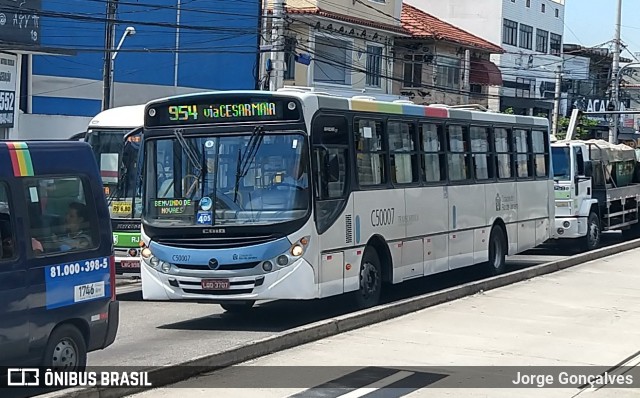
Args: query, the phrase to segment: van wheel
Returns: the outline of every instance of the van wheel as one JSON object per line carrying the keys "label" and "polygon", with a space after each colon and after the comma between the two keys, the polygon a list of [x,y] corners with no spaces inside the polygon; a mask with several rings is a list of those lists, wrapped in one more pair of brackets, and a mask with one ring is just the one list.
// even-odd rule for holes
{"label": "van wheel", "polygon": [[582,238],[583,240],[583,248],[588,251],[594,250],[600,245],[601,233],[600,222],[598,217],[595,212],[590,212],[587,223],[587,232],[586,236]]}
{"label": "van wheel", "polygon": [[75,327],[69,324],[64,324],[54,329],[50,336],[44,353],[43,366],[56,370],[82,371],[85,368],[87,359],[87,351],[85,339],[79,330]]}
{"label": "van wheel", "polygon": [[356,304],[359,309],[369,308],[378,304],[380,300],[382,283],[382,276],[381,267],[378,255],[375,249],[369,246],[365,251],[360,268],[359,277],[359,290],[355,292],[355,300]]}
{"label": "van wheel", "polygon": [[249,311],[254,307],[255,301],[244,301],[240,302],[235,302],[221,303],[220,305],[226,312],[233,313],[245,313]]}
{"label": "van wheel", "polygon": [[489,243],[489,259],[487,269],[491,276],[495,276],[503,273],[506,268],[506,257],[507,251],[506,238],[503,229],[498,226],[494,226],[490,234]]}

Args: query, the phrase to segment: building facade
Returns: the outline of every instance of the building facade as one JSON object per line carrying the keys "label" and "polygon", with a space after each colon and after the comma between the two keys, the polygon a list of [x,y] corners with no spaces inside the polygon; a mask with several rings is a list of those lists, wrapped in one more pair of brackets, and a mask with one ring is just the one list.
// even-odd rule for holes
{"label": "building facade", "polygon": [[[256,87],[261,6],[260,1],[238,2],[213,2],[206,0],[158,0],[153,2],[120,2],[116,14],[118,22],[115,30],[114,45],[122,44],[114,60],[112,106],[141,104],[156,98],[205,90],[252,89]],[[102,110],[106,1],[67,2],[48,0],[41,0],[42,10],[38,16],[41,46],[72,55],[28,55],[22,64],[23,74],[19,84],[22,89],[20,108],[16,115],[16,125],[9,131],[10,138],[66,138],[87,128],[89,120]],[[128,27],[135,29],[135,34],[123,36]]]}
{"label": "building facade", "polygon": [[[365,0],[333,1],[327,0],[291,0],[286,3],[285,52],[284,86],[311,87],[317,90],[347,96],[361,95],[390,100],[401,98],[393,93],[392,77],[393,69],[393,52],[394,38],[408,36],[401,26],[400,20],[402,0],[373,1]],[[261,64],[261,82],[263,88],[268,88],[274,73],[268,69],[269,52],[264,52]],[[265,46],[274,43],[271,33],[271,18],[264,18]],[[270,1],[268,9],[273,9]]]}
{"label": "building facade", "polygon": [[505,53],[492,55],[491,60],[502,70],[503,87],[491,89],[491,101],[496,101],[492,107],[504,111],[510,108],[515,114],[548,115],[552,112],[557,68],[562,65],[562,52],[564,25],[564,0],[483,0],[481,9],[477,0],[437,1],[427,0],[408,0],[407,2],[443,20],[493,43],[500,43]]}
{"label": "building facade", "polygon": [[501,71],[490,60],[491,54],[500,54],[504,52],[501,47],[441,20],[409,4],[404,4],[402,10],[402,27],[412,36],[395,39],[393,92],[407,97],[418,104],[435,104],[458,105],[473,103],[489,107],[490,87],[498,87],[502,85]]}

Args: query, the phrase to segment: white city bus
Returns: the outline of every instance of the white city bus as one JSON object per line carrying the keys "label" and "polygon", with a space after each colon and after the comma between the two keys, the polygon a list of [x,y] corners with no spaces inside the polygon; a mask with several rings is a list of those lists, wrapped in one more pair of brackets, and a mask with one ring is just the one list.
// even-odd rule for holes
{"label": "white city bus", "polygon": [[143,299],[156,300],[205,300],[221,304],[227,311],[248,310],[258,300],[286,299],[312,299],[350,293],[361,308],[378,304],[382,286],[482,263],[495,275],[505,270],[505,257],[530,249],[549,240],[554,218],[554,195],[549,150],[549,125],[547,119],[441,106],[420,106],[406,101],[386,102],[360,97],[349,98],[289,89],[275,92],[240,91],[178,96],[150,102],[146,106],[143,136],[144,174],[141,269]]}
{"label": "white city bus", "polygon": [[[107,198],[112,219],[112,226],[116,258],[116,273],[121,274],[138,274],[140,270],[139,250],[140,246],[140,222],[139,218],[142,205],[140,198],[137,194],[137,148],[140,142],[132,142],[126,146],[125,135],[133,130],[142,126],[144,121],[144,112],[145,104],[142,105],[123,106],[105,110],[98,114],[90,122],[84,140],[90,144],[100,168],[104,191]],[[140,141],[139,135],[132,135],[127,139]]]}

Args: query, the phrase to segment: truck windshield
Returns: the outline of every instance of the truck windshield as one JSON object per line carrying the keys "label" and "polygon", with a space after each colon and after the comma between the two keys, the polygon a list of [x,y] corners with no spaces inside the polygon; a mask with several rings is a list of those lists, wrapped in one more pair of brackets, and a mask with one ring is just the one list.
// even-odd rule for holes
{"label": "truck windshield", "polygon": [[145,155],[146,163],[146,187],[143,215],[150,224],[158,226],[220,225],[253,225],[283,222],[305,217],[309,211],[308,156],[306,137],[299,132],[273,133],[264,134],[258,127],[253,133],[233,136],[187,137],[177,133],[175,137],[148,141]]}
{"label": "truck windshield", "polygon": [[571,172],[570,147],[552,147],[552,158],[554,173],[554,179],[557,180],[564,181],[571,180]]}

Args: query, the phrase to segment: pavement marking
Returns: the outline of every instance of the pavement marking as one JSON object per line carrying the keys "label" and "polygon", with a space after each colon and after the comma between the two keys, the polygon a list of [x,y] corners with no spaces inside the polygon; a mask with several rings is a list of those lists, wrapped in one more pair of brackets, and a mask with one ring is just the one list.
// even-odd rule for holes
{"label": "pavement marking", "polygon": [[426,387],[448,376],[440,374],[379,367],[367,367],[347,374],[338,378],[288,397],[289,398],[399,398]]}

